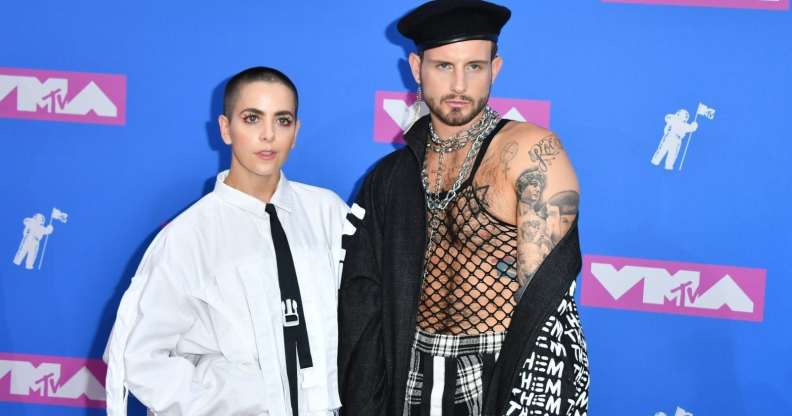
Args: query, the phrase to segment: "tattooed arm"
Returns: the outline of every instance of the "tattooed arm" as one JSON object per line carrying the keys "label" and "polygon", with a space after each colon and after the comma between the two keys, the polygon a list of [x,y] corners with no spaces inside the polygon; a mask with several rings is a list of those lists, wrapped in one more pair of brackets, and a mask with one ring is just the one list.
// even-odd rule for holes
{"label": "tattooed arm", "polygon": [[511,162],[511,174],[517,198],[517,220],[518,234],[517,243],[519,292],[517,296],[520,297],[547,255],[568,231],[577,215],[579,202],[579,188],[574,170],[558,138],[552,134],[538,135],[536,129],[530,129],[525,136],[520,137],[520,151]]}

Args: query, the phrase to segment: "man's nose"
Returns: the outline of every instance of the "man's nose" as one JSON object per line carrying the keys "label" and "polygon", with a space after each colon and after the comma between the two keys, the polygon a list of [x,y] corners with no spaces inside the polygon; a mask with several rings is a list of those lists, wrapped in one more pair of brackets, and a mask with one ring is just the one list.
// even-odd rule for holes
{"label": "man's nose", "polygon": [[466,85],[467,81],[466,79],[466,75],[463,69],[456,69],[454,73],[454,78],[452,86],[452,91],[458,94],[463,94],[466,90]]}

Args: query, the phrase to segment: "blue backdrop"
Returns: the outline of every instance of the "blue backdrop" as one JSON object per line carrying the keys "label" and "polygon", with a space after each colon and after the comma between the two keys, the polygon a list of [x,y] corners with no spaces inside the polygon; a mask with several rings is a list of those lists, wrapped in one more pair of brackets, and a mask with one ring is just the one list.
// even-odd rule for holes
{"label": "blue backdrop", "polygon": [[[763,319],[759,322],[580,307],[591,363],[591,416],[672,414],[719,415],[792,414],[792,338],[788,318],[792,312],[789,254],[791,228],[786,214],[790,191],[792,83],[792,15],[787,11],[618,4],[595,1],[503,1],[514,13],[499,42],[505,64],[492,96],[551,101],[551,128],[559,134],[576,167],[582,189],[581,232],[583,253],[749,267],[767,269]],[[411,45],[395,33],[394,21],[419,1],[286,2],[282,1],[168,2],[47,1],[5,3],[2,8],[0,68],[118,74],[126,76],[125,122],[120,125],[23,119],[12,116],[0,119],[4,149],[0,154],[0,266],[0,353],[99,359],[119,300],[147,244],[161,226],[210,189],[217,171],[228,166],[229,152],[220,139],[215,120],[220,111],[223,81],[236,72],[252,65],[276,66],[292,77],[300,90],[302,130],[285,170],[289,178],[330,188],[349,201],[361,176],[379,158],[398,146],[373,141],[375,92],[415,90],[404,59]],[[716,110],[713,120],[700,115],[682,169],[666,170],[649,162],[664,134],[665,116],[686,108],[692,120],[700,102]],[[54,221],[41,269],[28,270],[12,262],[22,241],[23,220],[41,212],[49,220],[54,207],[68,214],[68,222]],[[44,404],[0,402],[1,415],[99,415],[102,410]],[[7,389],[10,375],[0,373],[0,390]]]}

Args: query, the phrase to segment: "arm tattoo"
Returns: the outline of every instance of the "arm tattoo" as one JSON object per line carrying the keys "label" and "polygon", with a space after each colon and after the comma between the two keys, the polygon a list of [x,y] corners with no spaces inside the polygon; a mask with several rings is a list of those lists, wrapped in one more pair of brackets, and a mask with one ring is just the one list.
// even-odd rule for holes
{"label": "arm tattoo", "polygon": [[553,247],[553,243],[548,232],[546,221],[537,216],[524,222],[519,227],[519,235],[521,239],[518,248],[518,265],[519,267],[518,276],[521,289],[527,286],[543,261]]}
{"label": "arm tattoo", "polygon": [[547,204],[547,224],[554,245],[558,243],[571,227],[578,214],[579,198],[578,192],[574,191],[562,191],[549,198]]}
{"label": "arm tattoo", "polygon": [[519,144],[515,141],[511,141],[505,145],[501,152],[501,159],[502,169],[505,176],[510,168],[510,162],[514,159],[517,154],[519,149]]}
{"label": "arm tattoo", "polygon": [[530,150],[530,157],[533,162],[538,164],[540,169],[544,172],[546,172],[550,164],[561,151],[563,148],[560,142],[556,137],[551,135],[542,139],[533,146]]}
{"label": "arm tattoo", "polygon": [[485,185],[477,186],[473,183],[473,190],[476,197],[478,201],[484,209],[489,209],[489,203],[487,199],[487,194],[491,185]]}
{"label": "arm tattoo", "polygon": [[546,175],[537,166],[523,171],[518,178],[516,184],[517,197],[519,202],[520,212],[523,213],[524,208],[536,210],[541,199],[546,183]]}
{"label": "arm tattoo", "polygon": [[518,226],[518,280],[520,284],[520,288],[516,295],[518,300],[545,258],[571,227],[578,212],[579,194],[575,191],[563,191],[555,194],[546,200],[542,198],[546,183],[546,176],[541,167],[537,166],[523,171],[517,180],[516,186],[519,212],[521,222]]}
{"label": "arm tattoo", "polygon": [[514,267],[516,261],[514,257],[508,255],[497,262],[496,267],[499,273],[499,276],[508,278],[511,280],[515,280],[517,277],[516,267]]}
{"label": "arm tattoo", "polygon": [[519,296],[530,281],[541,263],[552,247],[550,236],[547,229],[546,217],[542,215],[544,211],[541,201],[546,182],[546,175],[539,167],[533,167],[523,171],[517,179],[516,188],[518,201],[519,213],[525,220],[518,227],[518,278],[520,286]]}

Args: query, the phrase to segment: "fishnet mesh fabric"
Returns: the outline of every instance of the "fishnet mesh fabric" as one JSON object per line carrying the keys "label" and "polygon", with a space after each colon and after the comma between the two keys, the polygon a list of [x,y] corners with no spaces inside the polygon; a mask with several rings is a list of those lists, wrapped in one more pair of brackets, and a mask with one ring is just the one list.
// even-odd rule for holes
{"label": "fishnet mesh fabric", "polygon": [[449,204],[446,210],[427,210],[427,227],[431,240],[425,255],[426,270],[417,317],[417,326],[426,332],[455,335],[477,335],[488,332],[503,332],[507,330],[515,304],[514,295],[518,290],[516,253],[517,231],[515,226],[500,222],[489,213],[476,196],[473,186],[469,183],[458,192],[457,198]]}

